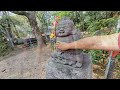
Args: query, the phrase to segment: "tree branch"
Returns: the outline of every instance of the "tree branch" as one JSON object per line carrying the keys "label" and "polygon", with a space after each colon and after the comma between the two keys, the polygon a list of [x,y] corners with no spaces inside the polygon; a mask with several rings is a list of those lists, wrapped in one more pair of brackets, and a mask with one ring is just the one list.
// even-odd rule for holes
{"label": "tree branch", "polygon": [[[5,26],[0,23],[0,24],[5,31],[6,31],[5,28]],[[5,33],[2,29],[2,33],[5,35],[7,35],[6,32]]]}
{"label": "tree branch", "polygon": [[15,14],[27,16],[29,13],[26,11],[9,11]]}

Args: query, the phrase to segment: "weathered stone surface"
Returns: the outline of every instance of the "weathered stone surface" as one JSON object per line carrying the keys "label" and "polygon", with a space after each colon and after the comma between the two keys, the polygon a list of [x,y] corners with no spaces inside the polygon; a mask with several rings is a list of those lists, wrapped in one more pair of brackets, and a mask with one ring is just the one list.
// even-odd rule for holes
{"label": "weathered stone surface", "polygon": [[[78,49],[74,49],[63,51],[56,49],[56,51],[52,53],[51,58],[46,67],[47,68],[46,71],[46,78],[49,79],[84,79],[91,78],[92,76],[91,58],[90,57],[88,54],[85,54],[81,51],[83,50]],[[59,41],[68,43],[81,39],[82,37],[81,33],[75,29],[73,21],[70,20],[65,18],[66,19],[61,20],[56,28],[56,37],[57,35],[56,41]]]}
{"label": "weathered stone surface", "polygon": [[56,62],[57,61],[52,58],[50,58],[50,59],[46,66],[46,72],[47,70],[46,75],[46,79],[91,79],[92,77],[92,65],[90,56],[88,54],[84,54],[83,57],[84,57],[83,66],[80,68],[75,68],[72,66],[66,65]]}

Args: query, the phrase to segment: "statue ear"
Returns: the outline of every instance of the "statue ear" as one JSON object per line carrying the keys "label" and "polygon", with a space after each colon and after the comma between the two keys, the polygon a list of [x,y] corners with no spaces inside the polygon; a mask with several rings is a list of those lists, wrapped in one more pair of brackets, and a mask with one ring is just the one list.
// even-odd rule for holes
{"label": "statue ear", "polygon": [[80,30],[75,29],[72,31],[72,35],[77,35],[77,36],[79,39],[83,37],[81,32],[80,31]]}

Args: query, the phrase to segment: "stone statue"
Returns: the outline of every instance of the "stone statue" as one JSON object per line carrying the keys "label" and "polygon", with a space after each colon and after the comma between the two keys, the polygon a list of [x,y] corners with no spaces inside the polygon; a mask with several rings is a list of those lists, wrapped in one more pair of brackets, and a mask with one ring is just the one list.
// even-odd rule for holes
{"label": "stone statue", "polygon": [[[56,49],[56,51],[52,53],[51,57],[48,63],[47,62],[46,73],[46,78],[49,79],[78,79],[91,78],[92,74],[91,75],[92,71],[92,66],[90,56],[88,54],[84,54],[82,50],[78,49],[73,49],[64,51]],[[64,17],[58,24],[56,28],[56,42],[61,41],[61,42],[65,42],[69,43],[80,39],[82,38],[82,36],[80,32],[80,30],[77,30],[75,29],[73,21],[66,17]]]}

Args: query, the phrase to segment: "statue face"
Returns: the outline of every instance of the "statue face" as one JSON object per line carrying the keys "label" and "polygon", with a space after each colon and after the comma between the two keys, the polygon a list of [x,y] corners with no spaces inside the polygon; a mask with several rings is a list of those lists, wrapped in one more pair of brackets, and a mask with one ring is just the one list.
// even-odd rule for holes
{"label": "statue face", "polygon": [[58,37],[62,37],[71,35],[72,33],[73,28],[72,27],[70,24],[66,23],[63,22],[62,24],[58,24],[58,26],[56,28],[56,36]]}

